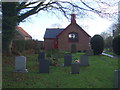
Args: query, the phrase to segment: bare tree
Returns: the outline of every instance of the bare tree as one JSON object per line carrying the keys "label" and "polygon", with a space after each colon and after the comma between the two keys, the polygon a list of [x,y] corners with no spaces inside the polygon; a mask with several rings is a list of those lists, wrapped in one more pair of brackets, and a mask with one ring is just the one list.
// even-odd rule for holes
{"label": "bare tree", "polygon": [[79,15],[86,15],[87,12],[92,12],[97,14],[102,17],[111,17],[115,15],[116,13],[117,15],[117,11],[115,7],[117,5],[118,1],[119,0],[115,0],[115,2],[109,2],[111,1],[107,2],[106,0],[105,1],[101,0],[77,0],[70,2],[71,1],[58,0],[60,1],[56,0],[42,0],[34,1],[30,0],[26,2],[21,2],[19,6],[18,7],[18,11],[20,12],[19,16],[18,14],[19,22],[30,16],[35,14],[41,11],[43,11],[52,12],[56,14],[56,11],[60,11],[64,16],[68,18],[68,16],[73,8],[74,8],[74,9],[78,14]]}
{"label": "bare tree", "polygon": [[103,38],[105,40],[109,37],[111,36],[111,32],[107,31],[105,31],[100,34]]}

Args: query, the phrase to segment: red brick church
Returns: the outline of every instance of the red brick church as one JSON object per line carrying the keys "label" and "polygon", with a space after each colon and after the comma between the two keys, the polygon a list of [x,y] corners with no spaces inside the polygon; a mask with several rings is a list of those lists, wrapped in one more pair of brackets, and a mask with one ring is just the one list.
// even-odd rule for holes
{"label": "red brick church", "polygon": [[89,50],[90,48],[90,42],[91,36],[80,27],[76,22],[76,16],[75,14],[71,14],[71,22],[65,29],[61,28],[47,28],[44,36],[44,46],[45,50],[56,49],[62,50],[69,51],[71,50],[71,46],[74,45],[76,46],[76,50],[79,51]]}

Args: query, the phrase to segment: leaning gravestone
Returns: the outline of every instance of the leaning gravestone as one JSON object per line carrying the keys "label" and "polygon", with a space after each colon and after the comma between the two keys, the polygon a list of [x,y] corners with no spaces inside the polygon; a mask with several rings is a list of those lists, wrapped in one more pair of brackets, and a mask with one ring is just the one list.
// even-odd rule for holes
{"label": "leaning gravestone", "polygon": [[64,66],[71,66],[72,62],[72,55],[70,54],[65,54],[64,57]]}
{"label": "leaning gravestone", "polygon": [[80,70],[80,63],[72,63],[71,68],[71,74],[79,74]]}
{"label": "leaning gravestone", "polygon": [[49,64],[50,64],[49,60],[44,60],[46,59],[42,60],[39,62],[39,73],[49,73]]}
{"label": "leaning gravestone", "polygon": [[87,55],[82,55],[80,58],[80,66],[89,66],[88,57]]}
{"label": "leaning gravestone", "polygon": [[24,56],[16,56],[15,61],[15,72],[27,72],[26,65],[26,57]]}

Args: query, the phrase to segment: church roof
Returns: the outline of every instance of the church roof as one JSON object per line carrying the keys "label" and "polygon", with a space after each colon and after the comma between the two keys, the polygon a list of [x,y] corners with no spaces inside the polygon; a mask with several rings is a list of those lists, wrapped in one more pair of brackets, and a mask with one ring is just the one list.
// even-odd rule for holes
{"label": "church roof", "polygon": [[45,33],[44,38],[56,38],[57,35],[63,31],[63,28],[47,28]]}

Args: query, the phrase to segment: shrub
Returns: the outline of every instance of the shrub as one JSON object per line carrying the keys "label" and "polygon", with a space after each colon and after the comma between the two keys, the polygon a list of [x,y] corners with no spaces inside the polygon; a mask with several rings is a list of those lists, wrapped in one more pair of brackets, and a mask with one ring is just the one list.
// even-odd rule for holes
{"label": "shrub", "polygon": [[51,57],[51,53],[52,54],[50,50],[49,50],[47,51],[46,52],[46,57]]}
{"label": "shrub", "polygon": [[53,49],[51,50],[53,55],[60,52],[59,51],[58,49],[57,49]]}
{"label": "shrub", "polygon": [[40,47],[39,43],[40,45],[39,41],[31,40],[13,40],[12,50],[15,51],[17,51],[23,53],[37,53],[35,54],[39,53],[42,46]]}
{"label": "shrub", "polygon": [[91,38],[91,42],[89,43],[91,43],[91,47],[94,53],[94,55],[98,55],[102,53],[104,48],[104,42],[103,38],[99,35],[95,35]]}
{"label": "shrub", "polygon": [[80,50],[78,50],[78,52],[83,52]]}
{"label": "shrub", "polygon": [[63,57],[65,52],[63,50],[53,49],[51,50],[47,50],[46,53],[46,57],[55,57],[62,58]]}
{"label": "shrub", "polygon": [[26,40],[24,41],[25,43],[25,50],[29,50],[34,48],[35,46],[35,45],[34,41],[30,40]]}
{"label": "shrub", "polygon": [[15,51],[23,52],[25,49],[25,40],[14,40],[13,43],[12,50]]}
{"label": "shrub", "polygon": [[115,54],[120,55],[120,35],[118,36],[117,36],[113,39],[112,43],[113,51]]}

